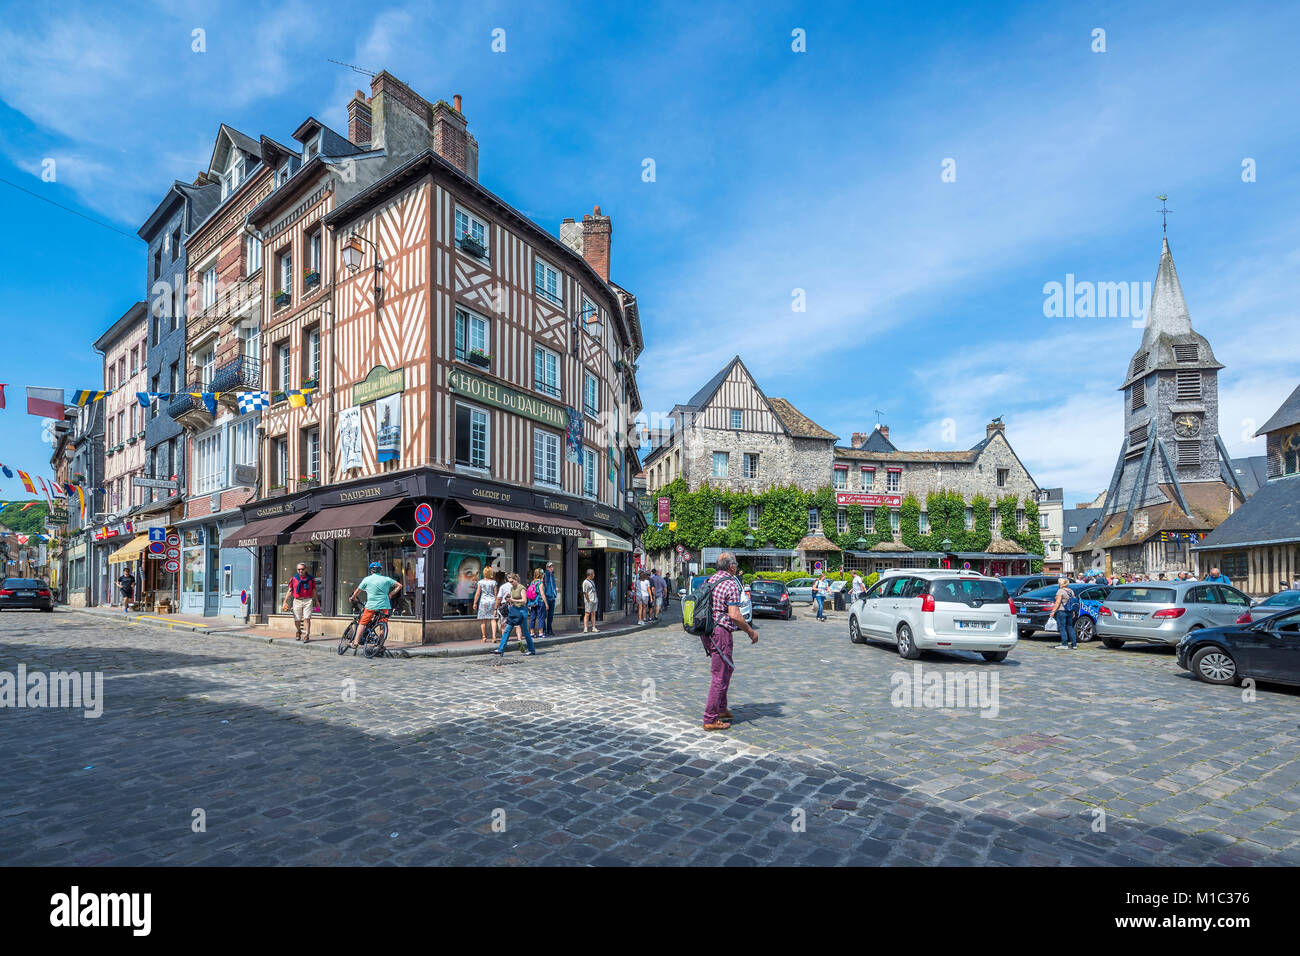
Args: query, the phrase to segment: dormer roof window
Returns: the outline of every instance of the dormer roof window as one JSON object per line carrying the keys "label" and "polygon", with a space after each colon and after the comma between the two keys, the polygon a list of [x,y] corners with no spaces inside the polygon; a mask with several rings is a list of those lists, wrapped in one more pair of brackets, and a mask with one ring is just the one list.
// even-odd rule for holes
{"label": "dormer roof window", "polygon": [[320,133],[308,140],[304,143],[303,158],[303,163],[309,162],[320,153],[321,136]]}

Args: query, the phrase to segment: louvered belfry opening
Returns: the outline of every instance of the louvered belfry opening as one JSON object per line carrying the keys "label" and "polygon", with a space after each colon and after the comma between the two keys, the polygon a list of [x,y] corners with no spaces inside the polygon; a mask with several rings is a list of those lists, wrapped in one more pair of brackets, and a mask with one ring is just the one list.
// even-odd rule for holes
{"label": "louvered belfry opening", "polygon": [[1181,402],[1192,401],[1200,401],[1202,397],[1202,378],[1200,370],[1179,370],[1176,374],[1176,399]]}
{"label": "louvered belfry opening", "polygon": [[1174,350],[1175,360],[1180,363],[1191,362],[1197,361],[1199,357],[1199,350],[1196,344],[1174,345]]}

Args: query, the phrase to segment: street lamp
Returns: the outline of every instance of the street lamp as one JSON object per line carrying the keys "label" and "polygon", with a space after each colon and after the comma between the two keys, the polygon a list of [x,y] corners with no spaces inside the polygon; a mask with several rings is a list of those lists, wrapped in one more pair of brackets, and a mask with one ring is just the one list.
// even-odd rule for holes
{"label": "street lamp", "polygon": [[867,544],[865,537],[860,534],[854,543],[857,550],[862,551],[866,550]]}
{"label": "street lamp", "polygon": [[756,542],[756,540],[751,533],[746,535],[743,541],[747,549],[753,549]]}
{"label": "street lamp", "polygon": [[355,232],[348,235],[342,250],[342,256],[344,264],[351,274],[355,275],[359,270],[364,259],[365,251],[361,244],[366,242],[374,251],[375,260],[374,269],[374,297],[377,311],[382,305],[383,293],[380,280],[384,265],[375,243]]}
{"label": "street lamp", "polygon": [[945,554],[951,552],[953,547],[953,543],[950,538],[945,537],[945,539],[941,543],[941,548],[944,550]]}

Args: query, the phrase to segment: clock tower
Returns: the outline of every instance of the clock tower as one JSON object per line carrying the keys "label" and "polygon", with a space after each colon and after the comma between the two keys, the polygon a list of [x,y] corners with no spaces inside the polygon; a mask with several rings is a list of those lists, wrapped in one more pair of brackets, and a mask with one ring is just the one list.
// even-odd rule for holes
{"label": "clock tower", "polygon": [[1101,516],[1076,550],[1092,550],[1094,560],[1103,552],[1123,551],[1124,570],[1181,569],[1172,548],[1144,547],[1153,538],[1167,545],[1214,528],[1244,497],[1219,434],[1218,373],[1221,368],[1207,339],[1194,330],[1167,239],[1164,240],[1142,339],[1128,366],[1120,388],[1124,404],[1124,434]]}

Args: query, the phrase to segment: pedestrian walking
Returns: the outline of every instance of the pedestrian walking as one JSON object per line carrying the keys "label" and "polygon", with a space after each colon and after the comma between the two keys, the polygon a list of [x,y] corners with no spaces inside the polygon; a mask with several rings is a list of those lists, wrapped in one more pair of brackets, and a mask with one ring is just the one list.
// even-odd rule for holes
{"label": "pedestrian walking", "polygon": [[865,584],[860,572],[854,570],[851,586],[851,597],[854,602],[862,598],[865,592]]}
{"label": "pedestrian walking", "polygon": [[1074,627],[1074,608],[1077,603],[1073,592],[1068,586],[1068,580],[1061,576],[1058,580],[1058,590],[1056,594],[1055,602],[1048,616],[1056,620],[1060,636],[1059,649],[1077,649],[1077,633]]}
{"label": "pedestrian walking", "polygon": [[528,624],[530,635],[539,636],[544,635],[547,612],[547,600],[545,595],[544,572],[542,568],[536,568],[533,573],[533,578],[527,591],[528,601]]}
{"label": "pedestrian walking", "polygon": [[651,586],[649,573],[643,570],[638,576],[636,596],[638,615],[638,625],[646,625],[651,607]]}
{"label": "pedestrian walking", "polygon": [[310,573],[305,563],[301,562],[297,565],[295,574],[289,580],[282,606],[283,611],[292,612],[296,635],[295,640],[309,643],[312,614],[316,598],[316,579]]}
{"label": "pedestrian walking", "polygon": [[667,605],[667,591],[668,587],[666,578],[656,569],[652,578],[652,582],[655,593],[655,613],[654,617],[657,622]]}
{"label": "pedestrian walking", "polygon": [[[472,599],[480,625],[481,643],[495,642],[497,638],[496,605],[496,595],[497,585],[494,569],[490,566],[484,566],[481,579],[478,583]],[[490,639],[486,633],[490,624],[492,632]]]}
{"label": "pedestrian walking", "polygon": [[828,620],[824,613],[824,605],[827,593],[829,592],[829,586],[825,578],[824,572],[819,572],[814,583],[812,588],[813,596],[816,606],[816,619],[820,621]]}
{"label": "pedestrian walking", "polygon": [[558,592],[557,584],[554,572],[554,562],[549,560],[545,567],[543,591],[547,602],[544,635],[549,638],[555,636],[553,632],[553,623]]}
{"label": "pedestrian walking", "polygon": [[717,731],[730,729],[732,715],[728,702],[729,685],[734,671],[734,631],[743,630],[750,638],[752,643],[757,643],[758,638],[752,626],[745,620],[740,607],[742,598],[737,561],[731,553],[723,552],[717,559],[717,571],[709,580],[714,583],[711,598],[713,632],[700,638],[710,656],[711,681],[703,717],[703,730]]}
{"label": "pedestrian walking", "polygon": [[498,655],[504,656],[511,635],[516,627],[521,629],[519,646],[520,652],[535,656],[536,652],[528,624],[526,588],[522,584],[517,574],[512,573],[507,576],[507,583],[501,593],[500,601],[506,609],[507,623],[496,651]]}
{"label": "pedestrian walking", "polygon": [[117,584],[122,596],[124,614],[129,613],[134,597],[136,585],[136,580],[128,564],[124,569],[122,573],[117,580]]}
{"label": "pedestrian walking", "polygon": [[582,583],[582,590],[584,602],[583,627],[583,633],[596,633],[595,616],[598,609],[598,595],[595,580],[595,569],[589,569],[586,577]]}

